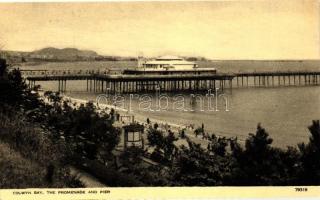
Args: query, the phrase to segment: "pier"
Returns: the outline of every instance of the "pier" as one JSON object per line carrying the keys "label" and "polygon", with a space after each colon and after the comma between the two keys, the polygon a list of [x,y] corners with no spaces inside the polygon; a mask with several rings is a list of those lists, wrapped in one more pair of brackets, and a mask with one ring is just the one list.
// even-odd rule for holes
{"label": "pier", "polygon": [[75,71],[65,70],[21,70],[22,75],[27,79],[30,88],[35,86],[36,81],[57,81],[57,91],[64,92],[67,90],[67,82],[74,80],[82,80],[86,81],[86,90],[89,92],[95,92],[99,93],[104,92],[108,92],[112,94],[119,93],[134,93],[143,92],[147,93],[156,91],[157,89],[165,92],[188,91],[205,91],[209,89],[219,88],[222,90],[235,88],[258,87],[273,87],[294,86],[319,85],[320,81],[320,72],[303,71],[271,72],[250,72],[236,73],[196,74],[168,74],[164,75],[142,74],[134,75],[117,73],[119,74],[110,74],[106,72],[88,70],[84,71],[79,70]]}
{"label": "pier", "polygon": [[280,72],[247,72],[239,73],[235,74],[235,85],[238,87],[273,87],[294,86],[301,86],[320,85],[320,71],[288,71],[284,72],[278,71]]}

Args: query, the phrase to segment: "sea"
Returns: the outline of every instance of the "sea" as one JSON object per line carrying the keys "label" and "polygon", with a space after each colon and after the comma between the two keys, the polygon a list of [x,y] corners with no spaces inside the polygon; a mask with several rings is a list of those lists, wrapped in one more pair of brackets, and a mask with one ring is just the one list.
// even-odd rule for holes
{"label": "sea", "polygon": [[[220,96],[211,96],[206,92],[199,93],[195,92],[190,93],[172,94],[161,93],[126,95],[120,96],[115,100],[108,96],[108,103],[116,103],[116,106],[127,109],[129,114],[137,113],[153,120],[165,121],[169,123],[185,126],[201,127],[203,125],[206,131],[221,136],[232,137],[236,137],[240,140],[244,141],[250,133],[255,133],[258,124],[266,129],[273,141],[272,145],[282,148],[289,146],[295,146],[299,143],[308,142],[310,135],[308,128],[312,123],[312,120],[320,120],[320,86],[289,86],[287,87],[248,87],[228,89],[219,92]],[[320,61],[248,61],[203,61],[198,64],[202,67],[215,67],[220,72],[272,71],[320,71]],[[28,63],[18,67],[25,69],[77,70],[98,70],[102,71],[112,68],[131,68],[137,65],[136,62],[122,61],[120,62],[75,62],[53,63]],[[68,81],[66,95],[78,99],[97,101],[97,97],[109,94],[86,92],[86,81]],[[37,82],[44,91],[50,90],[52,91],[57,90],[58,86],[57,82],[52,81],[48,82]]]}

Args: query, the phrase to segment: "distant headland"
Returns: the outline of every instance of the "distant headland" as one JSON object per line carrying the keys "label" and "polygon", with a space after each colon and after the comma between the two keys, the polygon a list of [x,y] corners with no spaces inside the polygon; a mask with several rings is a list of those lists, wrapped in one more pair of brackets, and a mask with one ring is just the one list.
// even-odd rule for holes
{"label": "distant headland", "polygon": [[[15,63],[20,62],[33,62],[37,61],[58,62],[63,62],[70,61],[68,62],[77,61],[137,61],[137,57],[133,57],[109,55],[100,55],[96,52],[92,50],[82,50],[75,48],[61,48],[63,49],[52,47],[47,47],[41,49],[28,52],[24,51],[17,51],[5,50],[1,52],[7,59],[7,60]],[[185,59],[189,61],[207,61],[208,59],[201,57],[191,57],[181,56]]]}

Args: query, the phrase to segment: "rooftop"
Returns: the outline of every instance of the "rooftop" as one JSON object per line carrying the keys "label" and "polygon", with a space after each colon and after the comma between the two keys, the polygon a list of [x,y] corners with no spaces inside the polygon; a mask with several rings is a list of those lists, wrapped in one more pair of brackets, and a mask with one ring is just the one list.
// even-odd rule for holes
{"label": "rooftop", "polygon": [[147,61],[145,64],[156,64],[156,65],[160,64],[177,65],[194,65],[195,63],[183,60],[160,60],[156,59],[156,60]]}
{"label": "rooftop", "polygon": [[181,61],[184,59],[176,56],[166,55],[167,56],[162,56],[155,59],[156,60],[160,61],[163,60],[181,60]]}
{"label": "rooftop", "polygon": [[144,126],[140,124],[135,123],[131,123],[131,124],[123,126],[123,129],[130,132],[139,132],[144,130]]}

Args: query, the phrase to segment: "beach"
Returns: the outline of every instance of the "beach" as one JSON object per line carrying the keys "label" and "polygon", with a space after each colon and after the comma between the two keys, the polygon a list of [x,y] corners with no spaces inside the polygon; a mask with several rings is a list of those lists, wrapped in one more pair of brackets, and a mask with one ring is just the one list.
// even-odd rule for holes
{"label": "beach", "polygon": [[[106,104],[97,105],[97,102],[91,102],[95,105],[98,113],[110,112],[111,109],[114,109],[120,116],[120,120],[122,117],[122,120],[116,121],[114,125],[121,128],[124,125],[129,124],[133,122],[138,123],[144,125],[145,129],[144,138],[146,139],[147,130],[151,127],[154,127],[155,124],[158,124],[158,129],[162,130],[166,134],[169,130],[173,131],[175,135],[179,140],[175,142],[175,145],[178,146],[182,145],[187,146],[187,143],[185,139],[179,137],[179,133],[183,130],[186,136],[194,142],[201,145],[203,148],[207,148],[208,144],[209,144],[209,140],[205,138],[200,134],[197,137],[194,132],[196,128],[193,123],[188,125],[184,124],[177,124],[149,117],[139,113],[130,112],[126,109],[115,106],[114,105]],[[86,104],[91,101],[88,100],[80,99],[71,97],[67,95],[62,95],[62,100],[68,101],[72,106],[78,107],[82,104]],[[238,139],[239,143],[244,143],[244,140]],[[214,134],[218,137],[225,137],[222,135],[218,135]],[[210,136],[212,134],[206,131],[204,131]],[[43,99],[43,93],[40,93],[40,95]],[[147,123],[147,119],[149,119],[149,124]],[[122,144],[120,141],[120,147]],[[134,119],[134,121],[130,120]]]}

